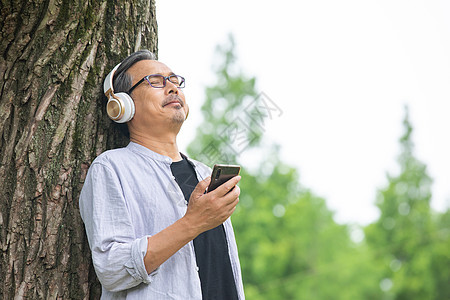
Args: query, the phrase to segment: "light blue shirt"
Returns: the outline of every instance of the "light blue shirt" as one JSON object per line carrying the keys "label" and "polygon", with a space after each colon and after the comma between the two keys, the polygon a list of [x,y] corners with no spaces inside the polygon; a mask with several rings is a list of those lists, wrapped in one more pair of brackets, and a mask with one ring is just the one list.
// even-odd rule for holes
{"label": "light blue shirt", "polygon": [[[102,285],[102,299],[181,299],[202,299],[200,280],[192,240],[150,274],[147,274],[143,260],[147,250],[147,238],[166,228],[185,215],[187,206],[184,196],[173,176],[170,167],[172,159],[154,152],[141,145],[132,142],[126,147],[107,151],[96,158],[90,167],[80,197],[80,213],[84,222],[95,270]],[[224,224],[231,264],[239,299],[245,299],[236,243],[230,218]],[[192,160],[199,182],[211,174],[211,169],[199,162]]]}

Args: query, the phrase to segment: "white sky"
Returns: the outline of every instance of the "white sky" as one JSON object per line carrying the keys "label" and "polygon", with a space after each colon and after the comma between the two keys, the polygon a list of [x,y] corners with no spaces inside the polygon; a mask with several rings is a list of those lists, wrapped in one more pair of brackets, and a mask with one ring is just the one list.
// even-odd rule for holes
{"label": "white sky", "polygon": [[200,108],[204,100],[204,87],[213,82],[214,51],[217,44],[226,42],[228,33],[234,33],[238,63],[247,75],[257,77],[257,90],[263,92],[283,110],[282,116],[266,123],[265,140],[281,144],[281,159],[299,169],[302,184],[327,200],[328,207],[336,212],[335,218],[338,222],[367,224],[377,219],[379,213],[374,205],[376,190],[386,185],[386,171],[396,175],[396,158],[400,151],[398,140],[402,133],[403,105],[409,104],[416,156],[428,166],[429,173],[434,180],[432,206],[441,212],[450,206],[450,1],[362,1],[358,0],[298,1],[205,1],[160,0],[156,2],[159,40],[159,59],[188,80],[185,90],[190,108],[190,117],[182,129],[178,141],[182,151],[193,138],[201,117]]}

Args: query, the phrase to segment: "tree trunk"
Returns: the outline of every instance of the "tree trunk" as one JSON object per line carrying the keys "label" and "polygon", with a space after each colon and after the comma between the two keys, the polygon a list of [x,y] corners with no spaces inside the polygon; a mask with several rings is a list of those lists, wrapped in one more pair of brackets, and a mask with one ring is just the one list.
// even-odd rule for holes
{"label": "tree trunk", "polygon": [[0,220],[0,299],[97,299],[100,294],[100,287],[91,263],[90,252],[78,208],[78,198],[88,168],[93,159],[104,150],[124,145],[126,141],[107,118],[105,110],[106,99],[102,90],[104,78],[114,65],[131,53],[139,49],[148,49],[157,53],[157,29],[154,0],[105,1],[45,0],[11,0],[0,3]]}

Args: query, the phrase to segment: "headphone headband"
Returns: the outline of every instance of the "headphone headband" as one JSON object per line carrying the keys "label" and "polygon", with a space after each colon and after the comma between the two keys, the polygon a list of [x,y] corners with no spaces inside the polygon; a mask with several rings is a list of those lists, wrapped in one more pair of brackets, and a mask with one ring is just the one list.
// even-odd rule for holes
{"label": "headphone headband", "polygon": [[117,64],[107,76],[104,81],[104,92],[107,98],[109,99],[113,97],[114,97],[113,78],[116,71],[121,64],[120,62],[119,64]]}

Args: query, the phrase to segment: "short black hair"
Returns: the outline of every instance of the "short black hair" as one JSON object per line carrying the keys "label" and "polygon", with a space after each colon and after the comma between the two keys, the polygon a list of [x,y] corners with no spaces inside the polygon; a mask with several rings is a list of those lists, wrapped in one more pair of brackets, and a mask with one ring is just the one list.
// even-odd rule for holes
{"label": "short black hair", "polygon": [[[127,73],[128,69],[132,67],[136,63],[142,60],[156,60],[156,55],[152,52],[148,50],[141,50],[133,53],[123,60],[119,67],[115,72],[113,78],[113,88],[115,93],[123,92],[126,93],[132,86],[132,80],[131,75]],[[128,139],[130,136],[127,123],[117,123],[113,122],[118,126],[119,131],[124,134]]]}

